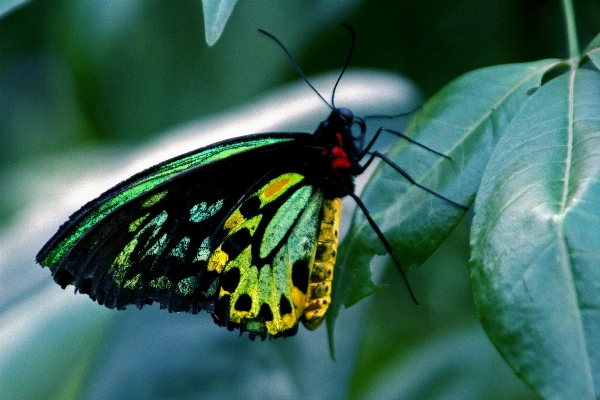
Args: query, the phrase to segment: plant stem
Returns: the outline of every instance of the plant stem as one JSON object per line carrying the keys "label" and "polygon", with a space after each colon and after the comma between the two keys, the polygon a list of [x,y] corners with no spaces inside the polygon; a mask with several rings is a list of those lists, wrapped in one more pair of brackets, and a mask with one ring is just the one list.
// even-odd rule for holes
{"label": "plant stem", "polygon": [[569,58],[576,58],[580,56],[579,44],[578,43],[577,32],[575,20],[574,10],[572,0],[562,0],[563,8],[566,26],[569,50]]}

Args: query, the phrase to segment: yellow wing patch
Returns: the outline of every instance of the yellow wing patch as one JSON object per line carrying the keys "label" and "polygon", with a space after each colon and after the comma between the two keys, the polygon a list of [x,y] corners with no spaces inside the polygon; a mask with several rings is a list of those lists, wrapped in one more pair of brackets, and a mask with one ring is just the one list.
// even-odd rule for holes
{"label": "yellow wing patch", "polygon": [[257,194],[261,202],[261,208],[275,200],[284,193],[291,187],[295,185],[304,179],[304,176],[296,173],[287,173],[279,176],[268,183],[259,190]]}

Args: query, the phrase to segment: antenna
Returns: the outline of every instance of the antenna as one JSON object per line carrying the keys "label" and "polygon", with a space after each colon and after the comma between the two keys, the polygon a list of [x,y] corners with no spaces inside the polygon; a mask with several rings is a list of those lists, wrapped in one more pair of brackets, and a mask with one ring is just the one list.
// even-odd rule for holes
{"label": "antenna", "polygon": [[335,84],[332,92],[332,96],[331,103],[333,107],[335,107],[334,100],[335,93],[338,85],[340,81],[348,66],[351,59],[355,43],[355,33],[352,27],[345,23],[340,24],[350,31],[352,40],[351,43],[351,48],[344,66]]}
{"label": "antenna", "polygon": [[331,104],[327,102],[324,98],[309,81],[303,72],[300,67],[291,54],[279,39],[278,39],[272,34],[262,29],[258,28],[258,31],[266,35],[276,42],[282,49],[286,54],[302,78],[309,86],[329,107],[333,109],[335,108],[334,101],[335,93],[338,85],[348,66],[351,59],[355,43],[355,33],[352,27],[345,23],[340,24],[350,31],[352,40],[351,45],[350,51],[344,66],[333,88],[331,100]]}
{"label": "antenna", "polygon": [[258,28],[258,31],[268,36],[278,44],[283,50],[291,61],[293,65],[303,79],[309,86],[327,105],[329,107],[333,109],[333,105],[329,104],[323,97],[309,81],[303,72],[300,67],[291,54],[279,39],[278,39],[272,34],[262,29]]}

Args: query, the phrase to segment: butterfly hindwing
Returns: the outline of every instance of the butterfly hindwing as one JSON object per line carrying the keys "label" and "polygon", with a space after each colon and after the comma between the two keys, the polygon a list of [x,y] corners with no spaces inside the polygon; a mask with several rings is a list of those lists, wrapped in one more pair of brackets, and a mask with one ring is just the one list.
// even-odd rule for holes
{"label": "butterfly hindwing", "polygon": [[231,329],[238,328],[249,333],[251,337],[259,336],[264,339],[267,333],[275,337],[294,335],[300,319],[308,329],[315,329],[321,324],[330,301],[331,289],[339,232],[339,221],[341,210],[341,199],[325,199],[322,191],[301,174],[293,172],[279,174],[244,200],[225,221],[207,265],[207,274],[216,273],[214,282],[218,282],[218,302],[214,312],[215,322]]}
{"label": "butterfly hindwing", "polygon": [[239,327],[251,334],[265,336],[267,332],[274,336],[295,333],[298,321],[303,316],[308,294],[310,273],[315,257],[323,197],[323,193],[313,185],[301,174],[291,172],[281,174],[271,180],[250,196],[232,213],[223,226],[225,236],[218,244],[208,261],[207,270],[218,272],[220,281],[219,299],[215,312],[216,319],[231,329]]}

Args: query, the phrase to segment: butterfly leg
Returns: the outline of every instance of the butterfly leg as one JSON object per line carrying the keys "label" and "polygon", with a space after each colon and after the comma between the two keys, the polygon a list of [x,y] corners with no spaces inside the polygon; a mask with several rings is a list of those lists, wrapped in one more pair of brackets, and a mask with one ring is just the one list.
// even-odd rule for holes
{"label": "butterfly leg", "polygon": [[417,106],[411,110],[406,112],[392,115],[380,114],[374,114],[363,117],[364,120],[377,118],[382,119],[393,119],[408,116],[414,113],[423,107],[423,105],[422,104]]}
{"label": "butterfly leg", "polygon": [[392,258],[397,267],[400,272],[403,279],[415,304],[419,304],[414,294],[406,276],[400,264],[393,251],[391,246],[378,226],[371,216],[368,210],[365,205],[362,201],[353,191],[350,195],[362,211],[365,216],[373,229],[388,252]]}
{"label": "butterfly leg", "polygon": [[395,135],[421,147],[424,149],[429,151],[435,154],[450,160],[452,159],[448,156],[420,143],[398,131],[383,127],[380,127],[375,134],[368,144],[364,149],[359,156],[359,159],[361,159],[366,155],[377,139],[382,132],[387,132]]}
{"label": "butterfly leg", "polygon": [[468,207],[462,205],[422,185],[417,182],[405,171],[401,168],[385,155],[376,151],[371,154],[371,156],[369,159],[361,168],[360,173],[364,172],[365,169],[371,164],[375,157],[378,157],[384,161],[393,168],[412,184],[434,195],[439,198],[448,202],[461,209],[468,210]]}

